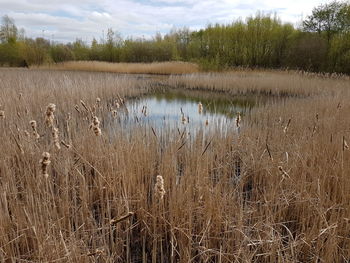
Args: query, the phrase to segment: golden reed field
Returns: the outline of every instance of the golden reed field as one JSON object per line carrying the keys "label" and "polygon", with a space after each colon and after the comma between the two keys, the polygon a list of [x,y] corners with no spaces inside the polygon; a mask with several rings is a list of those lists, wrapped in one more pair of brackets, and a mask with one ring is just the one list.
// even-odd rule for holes
{"label": "golden reed field", "polygon": [[[160,79],[107,73],[57,71],[34,69],[0,69],[0,262],[219,262],[349,262],[350,256],[350,120],[350,80],[340,76],[322,76],[292,72],[264,71],[245,71],[221,73],[197,73],[164,77]],[[185,129],[157,131],[149,125],[141,124],[130,130],[121,129],[112,119],[128,111],[125,102],[159,88],[172,89],[210,90],[232,97],[258,95],[274,97],[269,103],[256,107],[236,121],[241,131],[234,129],[225,136],[217,132],[208,136],[202,131],[189,141]]]}
{"label": "golden reed field", "polygon": [[193,63],[183,62],[164,62],[142,63],[113,63],[97,61],[68,61],[68,62],[49,64],[36,67],[41,69],[62,70],[81,71],[104,72],[117,73],[140,74],[159,74],[163,75],[174,74],[195,73],[199,71],[199,66]]}

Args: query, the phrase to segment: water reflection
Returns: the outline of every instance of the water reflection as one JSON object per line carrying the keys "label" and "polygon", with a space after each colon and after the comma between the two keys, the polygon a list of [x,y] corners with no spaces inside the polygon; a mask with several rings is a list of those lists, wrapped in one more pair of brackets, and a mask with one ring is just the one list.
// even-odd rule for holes
{"label": "water reflection", "polygon": [[228,134],[226,132],[237,130],[236,119],[238,112],[243,115],[253,107],[258,101],[254,98],[248,98],[228,97],[222,94],[193,91],[171,91],[167,90],[166,92],[155,92],[136,99],[129,100],[126,104],[127,111],[118,111],[118,117],[114,119],[113,123],[119,127],[122,126],[124,131],[130,129],[151,127],[159,133],[165,133],[175,129],[181,130],[185,130],[193,134],[202,131],[206,133],[213,132],[218,132],[222,135]]}

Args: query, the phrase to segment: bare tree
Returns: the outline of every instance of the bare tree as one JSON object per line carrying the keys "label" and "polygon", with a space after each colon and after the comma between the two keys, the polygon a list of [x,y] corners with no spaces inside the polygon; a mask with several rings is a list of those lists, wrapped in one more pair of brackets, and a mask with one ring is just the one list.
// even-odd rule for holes
{"label": "bare tree", "polygon": [[13,19],[6,15],[5,14],[2,18],[0,30],[0,40],[2,43],[6,43],[17,40],[18,30]]}

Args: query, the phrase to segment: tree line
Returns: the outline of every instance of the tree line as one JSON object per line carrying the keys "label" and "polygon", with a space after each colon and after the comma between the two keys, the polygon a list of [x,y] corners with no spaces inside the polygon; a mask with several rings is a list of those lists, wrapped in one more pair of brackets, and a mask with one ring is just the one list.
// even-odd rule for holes
{"label": "tree line", "polygon": [[218,70],[235,67],[290,68],[318,72],[333,72],[350,74],[350,3],[342,1],[332,1],[332,2],[315,7],[310,15],[303,20],[301,26],[296,27],[289,23],[284,23],[275,15],[259,13],[244,20],[239,19],[229,24],[221,24],[209,25],[204,29],[192,31],[187,28],[174,29],[164,36],[158,33],[151,39],[137,38],[130,38],[124,39],[115,31],[108,29],[105,39],[96,40],[96,38],[90,44],[78,39],[71,43],[56,43],[42,37],[34,39],[25,37],[24,32],[16,27],[14,20],[7,16],[3,16],[0,31],[0,65],[7,66],[36,65],[47,63],[55,63],[74,60],[88,60],[114,62],[136,62],[187,61],[199,63],[203,69],[212,70]]}

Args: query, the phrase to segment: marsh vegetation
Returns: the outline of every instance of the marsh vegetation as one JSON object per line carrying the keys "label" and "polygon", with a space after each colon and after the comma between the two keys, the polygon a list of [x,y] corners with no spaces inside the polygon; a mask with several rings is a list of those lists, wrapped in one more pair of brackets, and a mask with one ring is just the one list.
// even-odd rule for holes
{"label": "marsh vegetation", "polygon": [[[8,69],[0,69],[0,262],[11,262],[346,262],[350,257],[350,195],[349,135],[350,87],[349,80],[344,77],[329,77],[291,72],[266,71],[262,72],[248,71],[208,74],[199,73],[158,78],[104,73]],[[223,134],[216,121],[210,121],[195,132],[189,128],[193,116],[199,112],[187,111],[190,123],[182,122],[181,110],[177,109],[178,118],[175,126],[156,127],[151,121],[135,121],[135,116],[141,120],[153,113],[150,102],[145,115],[145,99],[150,98],[173,102],[181,93],[193,98],[189,102],[193,107],[202,104],[202,113],[225,114],[209,105],[224,96],[226,101],[251,101],[252,96],[274,98],[263,102],[253,98],[253,105],[238,118],[236,107],[228,118],[231,126]],[[127,116],[136,125],[131,129],[122,125]]]}

